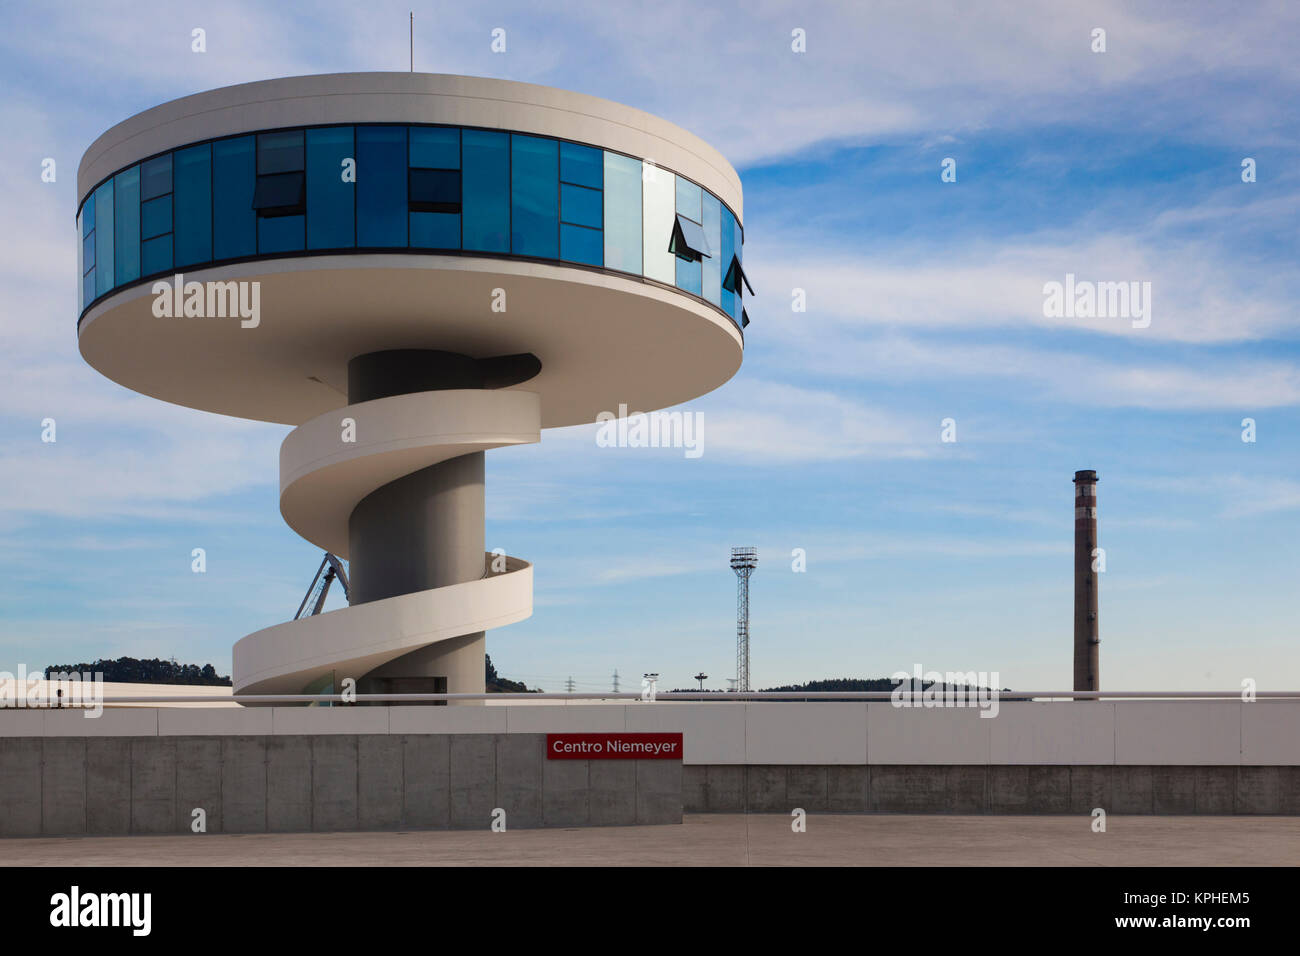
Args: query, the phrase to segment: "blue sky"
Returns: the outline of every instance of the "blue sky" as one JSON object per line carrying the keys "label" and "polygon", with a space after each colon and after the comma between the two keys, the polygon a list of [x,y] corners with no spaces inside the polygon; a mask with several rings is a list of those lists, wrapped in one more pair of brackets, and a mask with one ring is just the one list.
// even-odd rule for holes
{"label": "blue sky", "polygon": [[[746,264],[755,286],[744,368],[727,386],[686,406],[704,414],[704,452],[597,448],[592,427],[546,432],[540,445],[488,454],[488,544],[536,562],[535,616],[487,637],[500,671],[556,691],[568,676],[592,691],[651,670],[676,687],[702,668],[718,688],[733,674],[735,581],[725,562],[733,544],[760,548],[751,602],[755,685],[925,669],[1000,671],[1002,686],[1056,690],[1070,685],[1073,471],[1097,468],[1107,570],[1101,585],[1102,686],[1111,689],[1229,689],[1252,677],[1262,690],[1300,687],[1295,580],[1300,557],[1299,138],[1300,12],[1293,4],[1099,3],[692,4],[500,3],[416,6],[416,69],[537,82],[607,97],[665,116],[715,144],[738,168],[745,188]],[[320,557],[278,517],[277,448],[287,430],[164,405],[106,381],[82,362],[75,346],[75,171],[82,152],[104,129],[156,103],[219,85],[304,73],[407,68],[407,3],[142,4],[7,4],[0,16],[4,180],[0,234],[0,670],[130,653],[229,667],[233,640],[293,614]],[[1042,286],[1069,273],[1094,281],[1151,281],[1152,321],[1044,318]],[[190,573],[191,548],[206,548],[208,573]],[[58,420],[58,443],[40,442],[42,418]],[[42,158],[57,159],[57,183],[40,182]],[[206,29],[208,53],[190,52],[192,28]],[[958,442],[940,443],[940,421],[955,418]],[[944,157],[957,159],[957,183],[939,181]],[[1107,52],[1090,52],[1092,28],[1107,29]],[[1257,160],[1258,182],[1241,182],[1242,158]],[[1257,420],[1258,441],[1240,441],[1242,418]],[[807,31],[807,53],[790,51],[792,29]],[[488,49],[495,27],[506,29],[506,53]],[[806,549],[807,573],[791,571],[793,548]],[[792,289],[806,290],[807,312],[791,311]]]}

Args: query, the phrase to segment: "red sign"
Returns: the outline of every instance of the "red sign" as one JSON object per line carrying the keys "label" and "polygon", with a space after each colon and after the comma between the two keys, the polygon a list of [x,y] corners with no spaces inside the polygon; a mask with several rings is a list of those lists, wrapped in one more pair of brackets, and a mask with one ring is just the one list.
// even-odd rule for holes
{"label": "red sign", "polygon": [[679,733],[634,733],[612,732],[608,733],[559,733],[547,734],[546,746],[548,759],[654,759],[681,760],[683,751],[683,735]]}

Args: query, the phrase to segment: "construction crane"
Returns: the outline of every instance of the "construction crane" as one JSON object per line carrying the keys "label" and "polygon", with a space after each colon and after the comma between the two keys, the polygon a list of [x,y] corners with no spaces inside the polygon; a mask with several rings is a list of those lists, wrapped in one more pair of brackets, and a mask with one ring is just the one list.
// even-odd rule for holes
{"label": "construction crane", "polygon": [[331,553],[325,552],[320,566],[294,618],[296,620],[320,614],[333,580],[337,577],[343,590],[345,599],[349,597],[349,585],[345,569],[339,559]]}

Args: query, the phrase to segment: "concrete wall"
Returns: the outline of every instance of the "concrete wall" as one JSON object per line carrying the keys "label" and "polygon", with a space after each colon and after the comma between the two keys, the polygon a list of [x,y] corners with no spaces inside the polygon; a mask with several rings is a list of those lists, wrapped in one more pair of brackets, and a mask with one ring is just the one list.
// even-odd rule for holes
{"label": "concrete wall", "polygon": [[1262,700],[1253,702],[1203,701],[1003,702],[996,717],[984,718],[970,708],[896,709],[887,702],[671,702],[533,706],[304,708],[300,707],[107,709],[101,718],[89,720],[74,711],[0,710],[0,736],[205,736],[363,734],[502,734],[594,731],[683,732],[685,765],[973,765],[1300,766],[1300,700]]}
{"label": "concrete wall", "polygon": [[382,733],[290,734],[0,737],[0,836],[190,833],[195,808],[206,812],[206,833],[490,828],[496,808],[504,809],[507,829],[559,826],[668,824],[682,822],[682,764],[664,760],[547,761],[543,734],[428,734]]}
{"label": "concrete wall", "polygon": [[1029,766],[956,764],[952,765],[813,765],[790,766],[690,765],[683,767],[683,807],[686,813],[790,812],[797,807],[810,812],[995,814],[1090,814],[1095,807],[1116,814],[1235,814],[1300,815],[1300,767],[1282,766]]}
{"label": "concrete wall", "polygon": [[[188,832],[193,808],[206,809],[209,832],[240,832],[489,826],[494,807],[506,809],[508,828],[679,822],[682,812],[832,812],[1086,813],[1097,807],[1116,813],[1300,813],[1300,701],[1160,701],[1003,704],[994,719],[967,709],[897,709],[886,703],[686,703],[662,702],[579,706],[109,709],[96,720],[70,710],[0,710],[0,835]],[[545,761],[545,732],[678,731],[684,733],[685,765],[664,761]]]}

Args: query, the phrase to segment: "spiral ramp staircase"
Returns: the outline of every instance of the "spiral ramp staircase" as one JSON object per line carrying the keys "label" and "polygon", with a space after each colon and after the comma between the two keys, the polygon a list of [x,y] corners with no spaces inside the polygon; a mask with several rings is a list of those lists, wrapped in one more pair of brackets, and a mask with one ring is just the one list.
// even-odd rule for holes
{"label": "spiral ramp staircase", "polygon": [[[280,510],[288,525],[309,541],[339,557],[350,557],[349,518],[363,498],[397,480],[462,455],[540,441],[540,405],[538,393],[512,390],[458,389],[396,395],[344,406],[311,419],[289,432],[280,449]],[[532,614],[533,569],[529,561],[485,552],[481,578],[367,602],[272,626],[245,636],[234,647],[234,690],[237,695],[298,693],[339,686],[345,677],[357,679],[387,663],[415,651],[523,620]]]}

